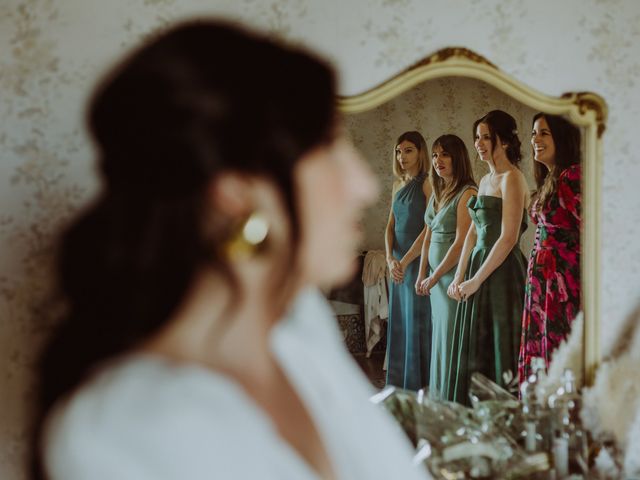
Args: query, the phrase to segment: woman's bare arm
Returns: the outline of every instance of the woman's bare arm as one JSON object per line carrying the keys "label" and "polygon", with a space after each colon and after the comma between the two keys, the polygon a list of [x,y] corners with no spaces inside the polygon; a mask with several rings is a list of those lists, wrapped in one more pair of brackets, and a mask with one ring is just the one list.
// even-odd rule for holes
{"label": "woman's bare arm", "polygon": [[393,201],[396,192],[399,187],[399,183],[394,183],[392,190],[392,197],[390,210],[387,225],[385,231],[385,251],[387,264],[391,277],[394,282],[398,282],[402,281],[403,273],[399,260],[393,256],[393,248],[395,237],[394,228],[395,230],[395,217],[393,213]]}
{"label": "woman's bare arm", "polygon": [[430,246],[431,234],[431,230],[425,223],[425,232],[422,245],[420,257],[420,262],[415,287],[417,294],[422,294],[420,287],[421,282],[426,278],[429,268],[428,257],[428,253]]}
{"label": "woman's bare arm", "polygon": [[477,233],[475,228],[475,224],[471,222],[465,238],[462,250],[454,278],[447,291],[448,296],[457,300],[461,300],[459,289],[459,285],[464,281],[464,277],[472,250],[475,246],[477,238]]}
{"label": "woman's bare arm", "polygon": [[471,218],[468,211],[467,204],[469,198],[478,192],[474,189],[470,188],[464,192],[459,200],[456,211],[456,235],[454,241],[448,250],[440,264],[434,269],[432,275],[434,284],[445,274],[458,264],[469,228],[471,222]]}
{"label": "woman's bare arm", "polygon": [[[403,268],[403,270],[414,260],[420,255],[423,246],[426,230],[426,225],[422,230],[418,236],[414,241],[409,249],[400,261]],[[424,179],[422,186],[423,193],[425,196],[427,206],[430,200],[431,194],[431,186],[429,182],[428,177]]]}

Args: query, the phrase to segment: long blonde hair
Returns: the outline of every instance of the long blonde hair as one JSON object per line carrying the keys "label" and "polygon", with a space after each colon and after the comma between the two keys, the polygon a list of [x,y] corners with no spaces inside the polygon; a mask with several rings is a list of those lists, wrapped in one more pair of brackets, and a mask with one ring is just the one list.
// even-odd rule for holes
{"label": "long blonde hair", "polygon": [[407,181],[407,176],[400,166],[397,160],[396,149],[398,145],[404,141],[407,141],[415,145],[418,150],[418,157],[419,167],[418,176],[427,172],[429,160],[428,148],[424,138],[418,131],[407,131],[400,135],[396,141],[393,148],[393,173],[396,178],[401,181]]}
{"label": "long blonde hair", "polygon": [[476,186],[467,149],[463,141],[458,136],[451,134],[446,134],[439,137],[432,144],[432,153],[437,145],[444,151],[448,153],[451,157],[453,176],[452,181],[447,185],[444,179],[438,176],[431,161],[431,168],[430,181],[433,192],[436,210],[438,210],[452,200],[464,187],[469,185]]}

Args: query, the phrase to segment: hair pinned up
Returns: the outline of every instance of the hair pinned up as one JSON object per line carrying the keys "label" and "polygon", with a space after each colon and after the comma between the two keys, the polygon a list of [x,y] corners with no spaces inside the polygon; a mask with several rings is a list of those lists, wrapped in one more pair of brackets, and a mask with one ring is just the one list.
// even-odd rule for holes
{"label": "hair pinned up", "polygon": [[474,122],[473,129],[473,136],[475,137],[478,125],[482,123],[487,125],[490,133],[490,136],[494,149],[498,142],[498,137],[506,146],[506,154],[509,161],[514,165],[518,166],[522,158],[521,149],[521,143],[518,134],[517,125],[515,120],[512,116],[505,112],[500,110],[493,110]]}

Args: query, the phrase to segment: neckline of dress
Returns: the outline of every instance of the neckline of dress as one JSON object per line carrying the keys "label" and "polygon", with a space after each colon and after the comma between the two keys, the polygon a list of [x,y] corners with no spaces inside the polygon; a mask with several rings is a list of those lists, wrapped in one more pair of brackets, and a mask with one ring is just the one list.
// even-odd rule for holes
{"label": "neckline of dress", "polygon": [[408,180],[406,181],[405,185],[407,185],[415,181],[421,180],[425,180],[424,179],[426,175],[425,173],[421,173],[417,175],[416,175]]}
{"label": "neckline of dress", "polygon": [[[469,185],[467,187],[463,187],[463,190],[459,191],[454,198],[453,198],[443,206],[440,209],[436,210],[435,205],[435,195],[432,194],[431,199],[432,204],[433,202],[434,219],[439,213],[443,211],[463,195],[468,189],[473,188],[473,186]],[[478,196],[474,194],[469,198]],[[500,198],[499,196],[495,198]]]}
{"label": "neckline of dress", "polygon": [[454,202],[455,198],[450,200],[449,202],[440,208],[441,209],[436,210],[435,205],[435,196],[431,197],[433,198],[432,203],[433,201],[434,218],[440,214],[442,212]]}
{"label": "neckline of dress", "polygon": [[401,187],[400,186],[396,192],[396,195],[412,184],[424,181],[425,177],[425,174],[421,174],[414,177],[413,177],[407,181]]}

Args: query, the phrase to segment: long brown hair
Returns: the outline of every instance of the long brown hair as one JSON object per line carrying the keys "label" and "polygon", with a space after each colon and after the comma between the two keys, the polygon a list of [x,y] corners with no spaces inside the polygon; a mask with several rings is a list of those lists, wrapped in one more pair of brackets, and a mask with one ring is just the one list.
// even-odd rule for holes
{"label": "long brown hair", "polygon": [[451,134],[446,134],[439,137],[432,144],[432,153],[437,145],[451,156],[453,176],[452,181],[447,185],[444,179],[439,176],[436,172],[432,161],[431,166],[430,182],[433,190],[436,210],[438,210],[449,202],[466,186],[471,185],[476,186],[467,149],[463,141],[458,136]]}
{"label": "long brown hair", "polygon": [[540,112],[533,117],[532,123],[532,127],[539,118],[545,118],[549,127],[555,146],[555,164],[549,168],[540,162],[534,161],[534,175],[536,183],[536,190],[532,197],[532,204],[537,200],[540,206],[546,204],[549,200],[557,191],[557,181],[561,173],[570,166],[580,164],[581,158],[581,137],[579,129],[564,118],[560,116],[547,114]]}
{"label": "long brown hair", "polygon": [[418,175],[426,173],[428,168],[429,157],[427,144],[423,136],[418,131],[408,131],[400,135],[393,146],[393,173],[395,177],[402,181],[408,180],[407,178],[397,161],[396,149],[398,145],[404,141],[408,141],[415,145],[418,150],[419,171]]}

